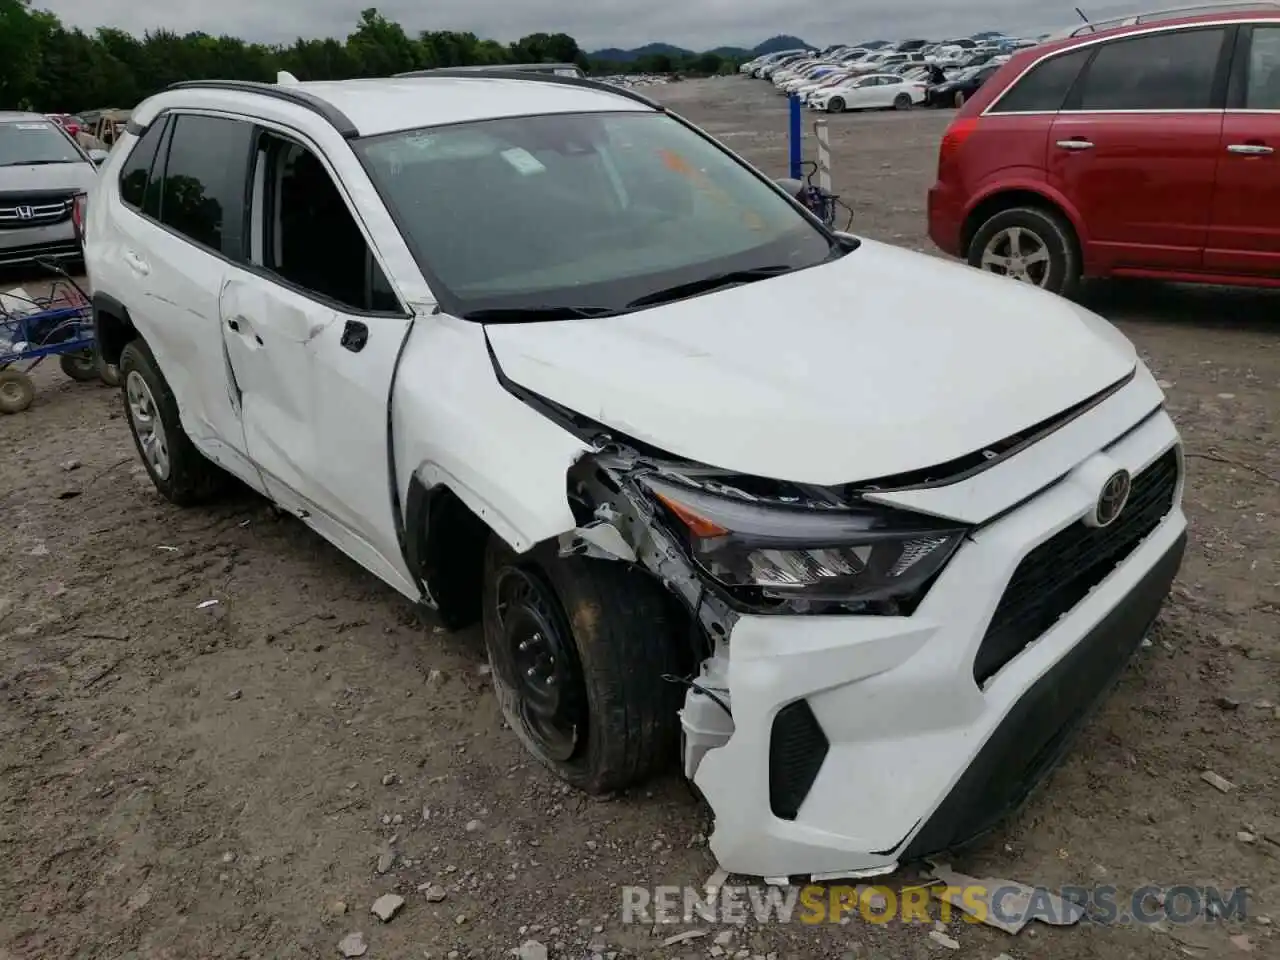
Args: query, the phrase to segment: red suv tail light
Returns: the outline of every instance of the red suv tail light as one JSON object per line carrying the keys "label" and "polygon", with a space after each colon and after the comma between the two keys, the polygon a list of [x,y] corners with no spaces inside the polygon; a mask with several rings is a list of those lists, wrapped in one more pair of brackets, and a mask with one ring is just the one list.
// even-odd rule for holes
{"label": "red suv tail light", "polygon": [[85,229],[85,221],[87,210],[88,195],[82,192],[74,195],[72,202],[72,222],[78,240],[83,244]]}
{"label": "red suv tail light", "polygon": [[964,144],[977,129],[980,121],[977,117],[962,117],[952,122],[944,134],[940,145],[938,163],[938,180],[945,180],[953,170],[954,165]]}

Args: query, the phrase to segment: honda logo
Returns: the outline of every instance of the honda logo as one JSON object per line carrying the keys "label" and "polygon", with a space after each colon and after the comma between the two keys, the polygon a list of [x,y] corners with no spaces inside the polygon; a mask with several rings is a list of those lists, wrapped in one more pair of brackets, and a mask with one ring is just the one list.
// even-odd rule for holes
{"label": "honda logo", "polygon": [[16,209],[16,213],[19,219],[24,220],[31,220],[34,216],[34,212],[31,206],[18,206]]}

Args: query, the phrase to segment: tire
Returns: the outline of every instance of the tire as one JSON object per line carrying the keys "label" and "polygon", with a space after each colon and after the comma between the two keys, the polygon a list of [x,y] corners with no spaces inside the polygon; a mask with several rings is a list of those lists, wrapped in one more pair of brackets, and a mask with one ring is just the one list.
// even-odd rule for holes
{"label": "tire", "polygon": [[906,93],[901,93],[895,97],[893,105],[895,110],[904,111],[912,109],[913,103],[910,94]]}
{"label": "tire", "polygon": [[100,374],[96,352],[92,350],[85,350],[74,353],[62,354],[59,358],[59,365],[64,374],[78,382],[89,382],[99,380]]}
{"label": "tire", "polygon": [[962,107],[966,101],[966,97],[963,91],[956,91],[953,98],[954,106],[958,109]]}
{"label": "tire", "polygon": [[[168,500],[178,506],[190,506],[208,501],[221,492],[228,476],[195,448],[182,427],[176,401],[151,352],[143,340],[134,340],[125,346],[120,359],[119,370],[127,420],[139,455],[157,490]],[[145,394],[151,410],[146,422],[158,422],[160,428],[158,442],[164,454],[163,470],[149,450],[140,432],[145,432],[139,409],[130,392]]]}
{"label": "tire", "polygon": [[841,97],[834,97],[828,102],[827,109],[829,113],[843,113],[846,109],[846,101]]}
{"label": "tire", "polygon": [[1041,288],[1065,297],[1071,297],[1078,287],[1081,271],[1079,252],[1074,230],[1062,216],[1051,210],[1038,207],[1017,207],[998,212],[982,223],[974,233],[968,247],[967,258],[970,265],[994,273],[1000,272],[983,264],[988,245],[1002,232],[1017,228],[1033,237],[1047,252],[1047,276],[1038,284]]}
{"label": "tire", "polygon": [[0,414],[16,414],[29,408],[33,402],[35,393],[32,381],[26,374],[16,370],[0,370]]}
{"label": "tire", "polygon": [[[610,793],[641,782],[678,758],[682,687],[662,678],[668,674],[684,675],[668,594],[642,571],[618,561],[559,556],[554,546],[518,556],[494,535],[486,550],[483,586],[483,631],[498,699],[507,721],[531,753],[570,785],[591,794]],[[554,688],[556,723],[572,730],[549,736],[539,726],[536,698]],[[537,653],[538,677],[523,670]],[[555,674],[556,684],[533,688],[547,674]],[[534,652],[523,652],[522,637],[534,644]]]}

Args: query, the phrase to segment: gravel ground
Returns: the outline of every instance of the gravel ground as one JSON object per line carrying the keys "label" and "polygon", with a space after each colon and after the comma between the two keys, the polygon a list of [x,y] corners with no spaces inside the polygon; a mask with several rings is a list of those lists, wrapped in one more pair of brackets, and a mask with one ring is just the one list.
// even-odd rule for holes
{"label": "gravel ground", "polygon": [[[620,923],[621,886],[629,884],[701,884],[711,872],[708,813],[675,777],[599,802],[570,792],[528,759],[498,714],[477,634],[450,635],[417,617],[402,599],[298,524],[248,494],[208,509],[181,511],[159,500],[137,464],[116,392],[40,371],[36,406],[0,421],[0,542],[6,559],[0,597],[0,958],[333,957],[343,937],[361,932],[370,958],[502,957],[528,939],[563,957],[938,957],[950,952],[924,925],[749,926],[663,947],[674,929]],[[1131,335],[1167,388],[1189,450],[1191,546],[1176,590],[1152,638],[1045,790],[958,868],[1045,885],[1111,883],[1126,892],[1147,883],[1249,886],[1254,920],[1163,929],[1035,925],[1016,937],[956,921],[947,929],[963,958],[1144,958],[1280,956],[1280,941],[1263,915],[1280,916],[1277,628],[1280,624],[1277,295],[1117,282],[1086,289],[1085,300]],[[852,204],[856,232],[925,250],[924,203],[946,114],[917,111],[831,118],[837,187]],[[768,171],[786,169],[783,102],[765,85],[735,78],[670,85],[659,94]],[[399,893],[405,906],[386,924],[369,913],[376,897]],[[1200,779],[1208,769],[1236,785],[1222,794]]]}

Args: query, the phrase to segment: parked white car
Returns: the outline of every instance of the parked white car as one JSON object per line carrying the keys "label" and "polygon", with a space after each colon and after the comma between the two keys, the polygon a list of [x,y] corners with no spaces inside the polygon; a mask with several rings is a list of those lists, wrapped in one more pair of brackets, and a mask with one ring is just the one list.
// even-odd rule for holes
{"label": "parked white car", "polygon": [[1157,384],[1124,336],[1096,314],[1036,288],[896,247],[829,231],[783,190],[712,139],[636,93],[585,79],[434,70],[427,77],[272,85],[210,80],[181,84],[138,105],[89,205],[85,241],[100,349],[123,373],[123,402],[141,460],[160,494],[184,507],[211,499],[232,475],[278,504],[412,602],[434,608],[449,627],[481,622],[499,705],[527,749],[571,784],[594,793],[627,788],[678,758],[716,817],[710,847],[726,870],[754,876],[874,874],[968,840],[1023,797],[1148,631],[1177,571],[1185,542],[1180,445]]}
{"label": "parked white car", "polygon": [[809,104],[813,109],[836,113],[852,110],[892,108],[905,111],[926,100],[926,85],[922,82],[891,73],[878,73],[868,75],[853,77],[839,84],[824,88],[810,97]]}

